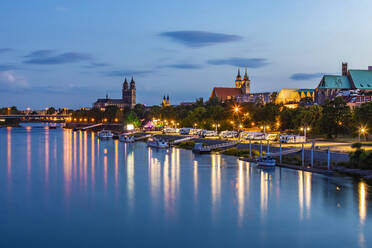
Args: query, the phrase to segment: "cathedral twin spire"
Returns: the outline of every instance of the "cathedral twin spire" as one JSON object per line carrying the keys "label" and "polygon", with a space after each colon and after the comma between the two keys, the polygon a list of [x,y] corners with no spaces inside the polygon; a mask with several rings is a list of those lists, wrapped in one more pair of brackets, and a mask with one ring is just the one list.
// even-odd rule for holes
{"label": "cathedral twin spire", "polygon": [[[123,88],[124,90],[128,90],[129,86],[126,77],[125,80],[123,84]],[[130,89],[135,89],[135,82],[133,78],[133,76],[132,76],[130,84]]]}

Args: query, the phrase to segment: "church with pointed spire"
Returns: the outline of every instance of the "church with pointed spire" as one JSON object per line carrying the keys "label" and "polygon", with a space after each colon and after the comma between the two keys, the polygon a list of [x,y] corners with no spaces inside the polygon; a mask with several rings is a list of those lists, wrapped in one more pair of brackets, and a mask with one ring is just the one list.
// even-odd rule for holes
{"label": "church with pointed spire", "polygon": [[251,90],[251,82],[248,75],[246,67],[245,72],[242,78],[240,68],[238,68],[238,72],[235,81],[234,87],[214,87],[211,94],[210,98],[218,98],[218,100],[222,102],[229,101],[233,101],[241,103],[245,102],[249,102],[253,103],[257,102],[266,103],[271,101],[271,96],[272,92],[252,93]]}
{"label": "church with pointed spire", "polygon": [[105,107],[112,106],[116,106],[122,109],[123,108],[128,107],[133,108],[136,104],[136,85],[134,80],[132,76],[130,83],[129,84],[126,77],[122,85],[122,99],[110,99],[106,93],[106,98],[102,99],[98,99],[93,105],[94,108],[104,109]]}
{"label": "church with pointed spire", "polygon": [[170,103],[170,99],[168,94],[167,96],[167,98],[164,94],[161,106],[164,107],[170,106],[171,104]]}
{"label": "church with pointed spire", "polygon": [[238,73],[235,80],[235,86],[234,88],[224,87],[214,87],[211,95],[211,99],[213,97],[219,98],[218,99],[223,102],[227,100],[235,100],[240,97],[242,96],[249,95],[250,93],[250,86],[251,82],[248,76],[247,70],[245,67],[245,72],[243,78],[242,78],[240,70],[240,68],[238,68]]}

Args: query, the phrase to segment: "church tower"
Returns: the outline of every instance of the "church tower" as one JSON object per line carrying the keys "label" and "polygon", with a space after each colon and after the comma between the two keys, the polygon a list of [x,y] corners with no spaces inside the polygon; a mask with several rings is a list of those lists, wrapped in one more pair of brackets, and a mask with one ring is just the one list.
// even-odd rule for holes
{"label": "church tower", "polygon": [[241,86],[242,82],[240,72],[240,68],[238,68],[238,75],[236,77],[235,84],[235,88],[241,88],[242,84]]}
{"label": "church tower", "polygon": [[250,93],[250,80],[247,74],[247,68],[245,68],[245,72],[242,83],[241,84],[242,93],[245,95]]}
{"label": "church tower", "polygon": [[132,77],[130,85],[130,106],[133,107],[136,105],[136,90],[135,81],[133,79],[133,77]]}
{"label": "church tower", "polygon": [[132,78],[130,83],[130,87],[129,85],[126,78],[123,84],[122,93],[122,99],[123,103],[127,105],[132,108],[136,105],[136,88],[135,83],[132,76]]}
{"label": "church tower", "polygon": [[170,99],[168,94],[166,98],[164,94],[164,96],[162,102],[161,106],[162,105],[164,107],[170,106]]}

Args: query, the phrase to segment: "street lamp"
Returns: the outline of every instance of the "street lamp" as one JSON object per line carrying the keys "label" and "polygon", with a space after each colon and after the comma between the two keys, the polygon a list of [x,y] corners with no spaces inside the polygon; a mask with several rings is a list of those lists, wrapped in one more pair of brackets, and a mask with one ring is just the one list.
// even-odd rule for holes
{"label": "street lamp", "polygon": [[198,125],[197,123],[194,123],[194,128],[195,130]]}
{"label": "street lamp", "polygon": [[308,127],[304,126],[306,127],[301,127],[300,130],[303,131],[304,131],[305,141],[306,143],[307,137],[306,139],[307,135],[307,131],[310,131],[310,127]]}
{"label": "street lamp", "polygon": [[359,129],[358,141],[360,142],[361,141],[360,139],[361,133],[363,136],[366,132],[367,131],[365,127],[361,126]]}
{"label": "street lamp", "polygon": [[212,127],[214,127],[216,132],[218,132],[218,127],[220,127],[220,124],[216,123],[218,124],[213,124]]}

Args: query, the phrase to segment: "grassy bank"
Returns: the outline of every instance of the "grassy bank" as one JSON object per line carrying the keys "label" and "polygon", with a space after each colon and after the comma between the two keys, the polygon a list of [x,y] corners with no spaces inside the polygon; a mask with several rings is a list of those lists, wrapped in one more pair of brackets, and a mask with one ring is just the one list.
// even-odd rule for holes
{"label": "grassy bank", "polygon": [[227,155],[241,157],[249,158],[252,159],[260,155],[259,151],[255,150],[252,150],[251,155],[250,157],[249,149],[238,149],[234,147],[226,150],[222,152],[222,154]]}

